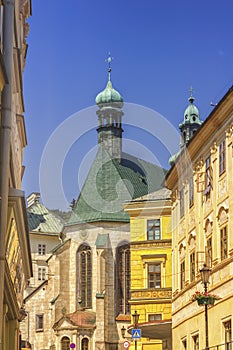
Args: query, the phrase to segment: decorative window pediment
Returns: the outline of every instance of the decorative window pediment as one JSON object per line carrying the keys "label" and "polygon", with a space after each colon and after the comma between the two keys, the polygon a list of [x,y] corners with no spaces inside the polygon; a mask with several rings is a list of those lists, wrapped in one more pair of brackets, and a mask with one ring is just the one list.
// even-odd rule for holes
{"label": "decorative window pediment", "polygon": [[218,222],[220,226],[228,221],[228,207],[227,209],[222,206],[219,210],[217,218],[218,218]]}

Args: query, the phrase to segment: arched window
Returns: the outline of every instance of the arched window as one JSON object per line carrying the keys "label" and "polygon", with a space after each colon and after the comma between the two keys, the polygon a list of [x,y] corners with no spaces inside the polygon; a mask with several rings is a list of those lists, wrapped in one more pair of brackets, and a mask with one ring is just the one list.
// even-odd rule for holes
{"label": "arched window", "polygon": [[77,261],[76,265],[77,269],[77,275],[76,273],[77,278],[76,282],[77,288],[77,305],[78,305],[84,308],[91,308],[92,306],[92,262],[91,247],[86,244],[82,244],[79,248],[77,252]]}
{"label": "arched window", "polygon": [[88,344],[89,342],[87,338],[83,338],[81,342],[81,350],[88,350]]}
{"label": "arched window", "polygon": [[117,250],[116,258],[117,258],[116,264],[117,268],[117,296],[118,310],[117,310],[119,314],[130,314],[130,307],[129,303],[130,295],[130,247],[128,243],[118,247]]}
{"label": "arched window", "polygon": [[61,350],[70,350],[70,339],[68,337],[64,336],[61,340]]}

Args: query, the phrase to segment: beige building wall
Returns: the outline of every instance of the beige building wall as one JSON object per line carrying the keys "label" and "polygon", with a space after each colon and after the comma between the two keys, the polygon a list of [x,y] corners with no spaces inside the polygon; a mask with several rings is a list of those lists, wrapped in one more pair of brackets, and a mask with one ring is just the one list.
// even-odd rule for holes
{"label": "beige building wall", "polygon": [[[203,291],[199,271],[205,262],[211,270],[210,282],[208,286],[209,292],[219,295],[222,299],[215,302],[214,306],[208,306],[209,326],[209,347],[224,343],[229,337],[226,327],[233,322],[233,294],[232,290],[233,276],[233,235],[232,230],[233,220],[232,216],[233,210],[232,174],[233,158],[232,148],[233,134],[233,91],[231,88],[210,115],[177,160],[175,165],[170,170],[166,180],[167,187],[172,190],[173,203],[172,208],[173,232],[173,297],[172,312],[173,334],[173,346],[182,349],[189,349],[194,348],[195,342],[199,343],[199,349],[205,349],[204,307],[198,306],[196,302],[190,301],[192,295],[197,291]],[[221,152],[224,146],[224,153]],[[190,182],[193,181],[193,188]]]}

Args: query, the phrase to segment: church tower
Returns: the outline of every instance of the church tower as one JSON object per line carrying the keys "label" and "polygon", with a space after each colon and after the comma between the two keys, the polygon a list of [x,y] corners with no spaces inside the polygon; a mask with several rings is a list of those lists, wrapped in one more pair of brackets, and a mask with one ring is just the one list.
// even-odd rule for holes
{"label": "church tower", "polygon": [[184,118],[183,123],[179,124],[179,128],[181,133],[181,138],[180,147],[182,148],[187,144],[194,134],[198,129],[202,123],[202,122],[199,117],[199,113],[198,109],[194,104],[194,100],[195,100],[192,94],[193,90],[191,86],[190,91],[189,104],[184,113]]}
{"label": "church tower", "polygon": [[192,94],[193,92],[192,86],[190,89],[189,106],[185,109],[183,122],[179,124],[180,134],[181,134],[180,139],[180,150],[176,153],[170,157],[169,162],[170,165],[173,166],[177,158],[181,152],[191,139],[195,133],[199,128],[201,126],[202,122],[199,117],[199,112],[198,108],[194,105],[194,98]]}
{"label": "church tower", "polygon": [[111,63],[112,59],[110,55],[107,60],[108,64],[108,81],[105,89],[97,95],[96,99],[96,103],[99,108],[97,112],[98,118],[98,126],[97,130],[98,134],[98,144],[103,145],[109,154],[112,159],[116,159],[120,160],[122,152],[122,118],[123,114],[122,110],[123,104],[123,99],[118,91],[113,88],[111,80]]}

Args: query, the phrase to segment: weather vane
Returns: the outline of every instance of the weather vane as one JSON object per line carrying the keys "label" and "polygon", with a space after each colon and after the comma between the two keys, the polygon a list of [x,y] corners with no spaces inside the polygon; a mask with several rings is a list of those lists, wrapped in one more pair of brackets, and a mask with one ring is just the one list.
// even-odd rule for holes
{"label": "weather vane", "polygon": [[108,58],[105,60],[108,64],[108,77],[110,81],[111,73],[111,63],[114,58],[111,56],[110,51],[108,54]]}

